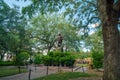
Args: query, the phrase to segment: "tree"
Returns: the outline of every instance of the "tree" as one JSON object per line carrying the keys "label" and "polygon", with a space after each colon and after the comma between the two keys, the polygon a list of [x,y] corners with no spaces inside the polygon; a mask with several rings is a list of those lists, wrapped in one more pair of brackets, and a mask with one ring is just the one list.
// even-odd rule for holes
{"label": "tree", "polygon": [[102,32],[101,28],[100,30],[94,31],[95,32],[89,35],[89,36],[85,38],[85,47],[86,47],[92,51],[92,50],[103,51],[104,46],[103,45]]}
{"label": "tree", "polygon": [[70,0],[56,0],[58,1],[52,0],[53,1],[45,0],[39,0],[41,1],[32,0],[31,2],[33,3],[28,6],[23,8],[22,11],[24,15],[25,13],[25,17],[27,14],[30,18],[39,13],[44,14],[48,13],[49,12],[55,12],[64,13],[64,17],[68,18],[68,20],[70,20],[72,24],[76,26],[77,28],[78,26],[81,32],[82,29],[82,35],[83,33],[86,37],[87,35],[89,30],[88,25],[96,23],[100,22],[99,21],[98,14],[97,5],[97,1],[95,0],[82,0],[76,1],[72,0],[68,1]]}
{"label": "tree", "polygon": [[104,45],[104,69],[103,80],[118,80],[120,79],[120,75],[119,77],[120,73],[120,35],[118,27],[118,21],[120,17],[120,0],[117,0],[115,3],[115,0],[98,0],[98,6],[100,14],[100,18],[102,22],[102,30]]}
{"label": "tree", "polygon": [[26,52],[19,52],[21,53],[17,54],[15,62],[15,64],[19,66],[24,65],[27,60],[29,59],[30,55]]}
{"label": "tree", "polygon": [[[15,33],[17,31],[16,27],[16,23],[15,22],[18,15],[18,13],[15,9],[14,7],[14,9],[10,8],[3,0],[1,1],[0,2],[0,34],[1,32],[0,37],[1,37],[0,42],[0,51],[1,57],[4,57],[4,54],[9,51],[12,52],[13,52],[13,45],[12,47],[13,44],[16,45],[17,41],[18,43],[17,36]],[[14,48],[16,47],[15,45]]]}
{"label": "tree", "polygon": [[25,19],[19,11],[19,7],[15,5],[14,6],[13,8],[10,7],[2,0],[0,2],[0,32],[1,30],[0,34],[1,32],[0,37],[1,37],[0,42],[0,52],[1,56],[5,54],[4,53],[8,52],[16,54],[20,52],[18,51],[24,50],[24,52],[26,48],[26,44],[27,46],[29,41],[27,41],[26,37],[25,26],[26,22]]}
{"label": "tree", "polygon": [[[96,0],[78,0],[80,1],[72,0],[56,0],[58,1],[52,0],[53,1],[45,0],[41,0],[37,1],[35,0],[30,1],[33,3],[29,5],[28,6],[23,8],[22,11],[25,16],[28,15],[29,17],[30,18],[31,18],[39,14],[40,12],[43,15],[47,13],[51,14],[51,12],[55,12],[64,13],[64,17],[69,21],[70,21],[70,23],[76,27],[77,27],[77,33],[79,33],[79,34],[84,36],[82,36],[83,38],[88,35],[88,33],[90,30],[88,26],[91,24],[100,23],[100,21],[98,17],[97,2]],[[80,42],[75,42],[79,45],[77,46],[82,45],[78,43]],[[77,48],[75,49],[79,51],[79,48],[75,47]],[[70,44],[72,43],[67,43]],[[74,46],[73,43],[72,45]]]}
{"label": "tree", "polygon": [[20,70],[20,66],[25,65],[30,56],[27,52],[21,52],[15,56],[15,65],[17,65],[19,70],[19,74],[21,71]]}
{"label": "tree", "polygon": [[77,47],[78,49],[80,45],[79,44],[80,38],[77,32],[77,28],[70,23],[70,22],[65,19],[63,15],[59,15],[59,17],[57,13],[49,13],[47,14],[43,14],[45,15],[40,14],[37,16],[31,19],[30,24],[30,28],[29,26],[28,31],[30,31],[32,37],[31,40],[33,41],[33,45],[40,46],[39,48],[41,48],[43,50],[47,49],[48,51],[48,52],[52,49],[56,48],[56,42],[58,34],[61,33],[63,38],[63,42],[62,46],[68,50],[72,49],[76,50]]}

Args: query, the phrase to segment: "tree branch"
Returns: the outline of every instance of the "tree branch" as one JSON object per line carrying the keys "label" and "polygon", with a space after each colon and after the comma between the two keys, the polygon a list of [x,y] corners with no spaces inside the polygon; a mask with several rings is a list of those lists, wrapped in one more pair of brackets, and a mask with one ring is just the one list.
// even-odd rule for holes
{"label": "tree branch", "polygon": [[0,19],[0,23],[6,19],[10,18],[9,17],[5,17],[7,18]]}
{"label": "tree branch", "polygon": [[87,0],[89,1],[84,1],[86,2],[93,5],[94,7],[98,7],[97,6],[94,2]]}
{"label": "tree branch", "polygon": [[113,9],[119,12],[120,12],[120,0],[119,0],[114,4]]}

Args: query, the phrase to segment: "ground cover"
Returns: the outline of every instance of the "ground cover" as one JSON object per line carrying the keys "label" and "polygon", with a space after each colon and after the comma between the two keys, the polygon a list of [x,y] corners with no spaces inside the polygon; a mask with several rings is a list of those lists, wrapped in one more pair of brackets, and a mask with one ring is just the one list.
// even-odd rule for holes
{"label": "ground cover", "polygon": [[60,72],[62,73],[53,74],[43,77],[35,79],[33,80],[76,80],[80,78],[81,77],[85,77],[83,78],[88,77],[86,78],[91,77],[100,77],[96,74],[91,74],[79,72]]}
{"label": "ground cover", "polygon": [[[17,67],[11,66],[0,66],[0,77],[3,77],[12,75],[19,74],[19,71]],[[20,73],[27,72],[27,69],[23,68],[21,68]]]}

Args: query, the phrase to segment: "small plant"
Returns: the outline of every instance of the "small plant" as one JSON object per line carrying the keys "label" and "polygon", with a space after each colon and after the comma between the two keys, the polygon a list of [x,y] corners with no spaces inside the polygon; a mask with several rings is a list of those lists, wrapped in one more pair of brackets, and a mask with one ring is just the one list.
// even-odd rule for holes
{"label": "small plant", "polygon": [[53,60],[51,59],[53,58],[48,55],[47,55],[42,58],[44,59],[42,59],[44,64],[47,65],[51,65]]}
{"label": "small plant", "polygon": [[15,64],[16,65],[18,66],[19,72],[20,73],[21,72],[20,67],[21,65],[25,65],[25,64],[29,58],[31,56],[26,52],[20,52],[20,53],[16,55]]}
{"label": "small plant", "polygon": [[102,50],[101,52],[99,51],[93,51],[92,56],[93,60],[93,64],[94,68],[99,69],[99,68],[103,68],[103,55],[104,57]]}
{"label": "small plant", "polygon": [[41,64],[42,62],[42,55],[40,54],[36,54],[34,57],[34,63],[37,64]]}
{"label": "small plant", "polygon": [[27,60],[29,59],[30,55],[26,52],[20,52],[20,53],[16,55],[15,64],[21,66],[19,65],[24,65]]}

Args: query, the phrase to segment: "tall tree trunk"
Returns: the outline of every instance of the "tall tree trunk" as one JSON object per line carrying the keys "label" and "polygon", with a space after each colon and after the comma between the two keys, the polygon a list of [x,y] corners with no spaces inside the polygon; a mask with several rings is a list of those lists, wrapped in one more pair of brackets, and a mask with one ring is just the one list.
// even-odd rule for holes
{"label": "tall tree trunk", "polygon": [[116,12],[113,8],[114,4],[114,0],[98,0],[98,4],[100,15],[100,16],[102,23],[103,40],[104,42],[104,67],[103,80],[120,80],[120,49],[119,51],[120,47],[120,36],[119,31],[117,25],[118,25],[117,21],[118,23],[118,13],[116,13]]}
{"label": "tall tree trunk", "polygon": [[120,78],[120,54],[119,49],[120,49],[119,45],[119,41],[120,37],[119,39],[119,34],[118,30],[116,26],[117,26],[115,22],[106,22],[108,23],[107,25],[103,24],[102,27],[103,25],[103,32],[104,46],[104,54],[105,52],[104,59],[104,73],[103,80],[119,80]]}

